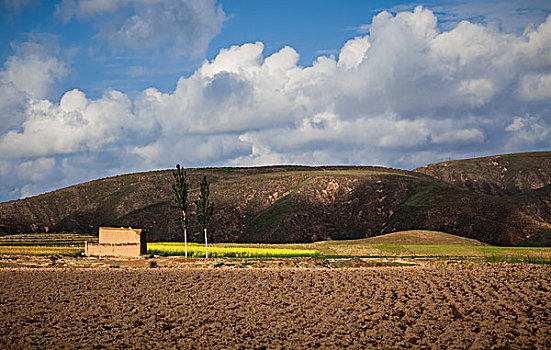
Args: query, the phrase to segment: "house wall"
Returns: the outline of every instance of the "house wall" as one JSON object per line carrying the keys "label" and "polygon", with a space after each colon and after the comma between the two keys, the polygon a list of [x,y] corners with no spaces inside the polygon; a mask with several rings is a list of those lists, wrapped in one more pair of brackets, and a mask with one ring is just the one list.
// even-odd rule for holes
{"label": "house wall", "polygon": [[140,229],[125,228],[121,228],[99,227],[99,243],[140,243],[142,230]]}
{"label": "house wall", "polygon": [[142,251],[140,243],[120,243],[116,244],[106,243],[87,243],[85,248],[86,250],[85,254],[88,256],[111,256],[134,257],[140,257]]}
{"label": "house wall", "polygon": [[140,257],[141,254],[147,254],[147,241],[146,234],[141,229],[123,228],[117,228],[99,227],[99,243],[91,243],[85,242],[85,256],[110,256],[133,257]]}

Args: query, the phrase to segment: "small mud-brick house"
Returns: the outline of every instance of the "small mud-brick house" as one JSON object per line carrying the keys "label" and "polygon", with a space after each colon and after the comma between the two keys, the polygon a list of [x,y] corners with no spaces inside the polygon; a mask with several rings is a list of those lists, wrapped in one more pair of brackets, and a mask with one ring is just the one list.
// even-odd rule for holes
{"label": "small mud-brick house", "polygon": [[99,227],[99,243],[91,243],[85,242],[85,256],[106,256],[137,257],[147,253],[147,242],[146,233],[140,229],[126,228],[121,228]]}

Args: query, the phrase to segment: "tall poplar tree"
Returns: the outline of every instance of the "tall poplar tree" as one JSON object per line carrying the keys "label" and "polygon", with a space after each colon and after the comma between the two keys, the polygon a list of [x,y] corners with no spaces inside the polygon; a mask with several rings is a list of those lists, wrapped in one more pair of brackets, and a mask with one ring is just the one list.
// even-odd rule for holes
{"label": "tall poplar tree", "polygon": [[208,223],[214,211],[214,203],[209,202],[209,190],[210,184],[207,180],[205,175],[201,182],[200,196],[198,200],[195,201],[196,209],[196,216],[200,224],[204,231],[205,238],[206,258],[208,258],[208,254],[207,231]]}
{"label": "tall poplar tree", "polygon": [[188,255],[187,244],[187,235],[188,219],[186,214],[188,205],[187,201],[189,186],[187,180],[186,172],[183,167],[177,164],[176,168],[173,172],[175,183],[171,185],[175,196],[175,201],[177,206],[181,211],[181,223],[184,231],[185,253],[186,259]]}

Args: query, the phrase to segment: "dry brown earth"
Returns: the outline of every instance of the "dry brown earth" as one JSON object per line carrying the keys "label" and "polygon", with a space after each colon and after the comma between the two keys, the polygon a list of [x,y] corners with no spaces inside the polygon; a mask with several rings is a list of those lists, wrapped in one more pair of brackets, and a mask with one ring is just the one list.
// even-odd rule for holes
{"label": "dry brown earth", "polygon": [[344,348],[361,349],[378,347],[387,348],[529,348],[542,349],[551,347],[551,266],[499,264],[458,264],[448,266],[444,265],[326,270],[321,269],[87,269],[0,269],[0,342],[3,348],[214,348],[325,348]]}

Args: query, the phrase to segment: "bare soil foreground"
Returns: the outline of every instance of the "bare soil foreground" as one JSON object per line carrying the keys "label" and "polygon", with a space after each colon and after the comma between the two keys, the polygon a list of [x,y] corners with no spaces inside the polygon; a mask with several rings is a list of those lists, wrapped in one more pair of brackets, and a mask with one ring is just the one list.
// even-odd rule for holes
{"label": "bare soil foreground", "polygon": [[550,349],[551,343],[551,267],[525,264],[455,264],[406,267],[377,267],[334,269],[315,268],[225,269],[0,269],[0,348],[194,348],[280,348],[291,349],[314,348],[449,348]]}

